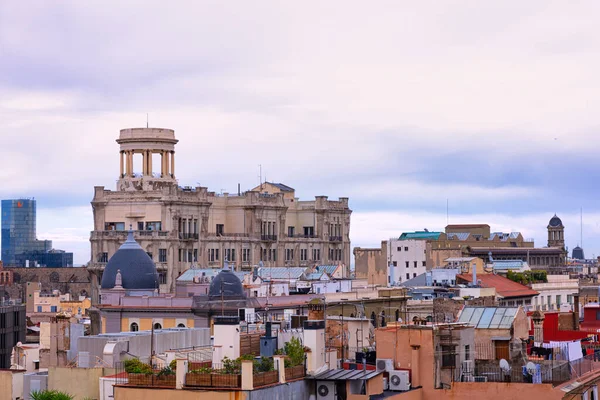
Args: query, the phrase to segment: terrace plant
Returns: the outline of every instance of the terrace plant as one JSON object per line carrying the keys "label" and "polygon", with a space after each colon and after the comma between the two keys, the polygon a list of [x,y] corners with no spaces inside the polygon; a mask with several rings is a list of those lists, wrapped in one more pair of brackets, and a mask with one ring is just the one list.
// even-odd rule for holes
{"label": "terrace plant", "polygon": [[30,398],[33,400],[73,400],[75,397],[65,392],[58,391],[54,390],[43,390],[41,391],[32,391],[30,394]]}
{"label": "terrace plant", "polygon": [[152,367],[149,365],[140,361],[139,359],[128,359],[130,360],[125,360],[123,364],[126,372],[129,373],[139,374],[152,375]]}

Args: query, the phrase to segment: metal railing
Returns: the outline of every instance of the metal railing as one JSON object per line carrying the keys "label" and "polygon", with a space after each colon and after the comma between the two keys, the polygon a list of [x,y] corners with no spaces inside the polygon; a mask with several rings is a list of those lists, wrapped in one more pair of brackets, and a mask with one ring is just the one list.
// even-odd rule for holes
{"label": "metal railing", "polygon": [[342,236],[329,236],[329,241],[336,242],[341,242],[342,240]]}
{"label": "metal railing", "polygon": [[266,241],[276,241],[277,239],[277,235],[263,235],[265,234],[261,235],[261,240]]}
{"label": "metal railing", "polygon": [[198,239],[199,236],[198,233],[179,233],[179,239],[182,240]]}
{"label": "metal railing", "polygon": [[115,365],[116,379],[116,383],[122,385],[152,387],[162,387],[175,388],[176,376],[175,371],[166,366],[155,363],[151,365],[148,359],[142,359],[136,368],[127,368],[127,361],[123,362],[117,362]]}

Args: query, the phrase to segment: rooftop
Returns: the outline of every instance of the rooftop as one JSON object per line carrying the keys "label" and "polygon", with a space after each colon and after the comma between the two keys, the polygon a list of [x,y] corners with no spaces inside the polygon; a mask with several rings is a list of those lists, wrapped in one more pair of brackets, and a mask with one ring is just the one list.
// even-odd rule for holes
{"label": "rooftop", "polygon": [[[532,297],[540,294],[538,292],[518,283],[499,275],[491,274],[477,274],[477,280],[480,281],[480,286],[486,288],[495,288],[497,295],[504,298],[521,297]],[[457,280],[462,280],[472,284],[473,277],[469,274],[461,274],[457,276]]]}
{"label": "rooftop", "polygon": [[414,231],[416,232],[406,232],[402,233],[398,240],[438,240],[440,235],[441,235],[441,232],[418,231]]}

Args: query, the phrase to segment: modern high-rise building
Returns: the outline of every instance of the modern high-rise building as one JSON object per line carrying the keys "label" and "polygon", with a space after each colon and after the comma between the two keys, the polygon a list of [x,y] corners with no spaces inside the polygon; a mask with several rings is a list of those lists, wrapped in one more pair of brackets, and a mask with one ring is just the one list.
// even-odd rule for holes
{"label": "modern high-rise building", "polygon": [[[129,229],[134,230],[134,237],[156,264],[162,290],[174,291],[174,283],[178,276],[192,265],[204,268],[222,268],[226,262],[236,270],[249,270],[255,265],[300,267],[318,264],[350,264],[350,244],[349,235],[351,210],[348,205],[348,197],[330,201],[327,196],[316,196],[314,200],[302,201],[296,197],[294,189],[284,184],[264,182],[255,188],[245,192],[219,194],[202,187],[180,187],[175,177],[175,146],[178,142],[173,130],[153,128],[122,129],[117,142],[120,146],[120,172],[116,191],[107,190],[103,187],[96,187],[92,204],[94,215],[94,230],[90,235],[92,259],[87,270],[95,272],[97,285],[105,265],[125,240]],[[134,158],[141,158],[142,171],[133,171]]]}
{"label": "modern high-rise building", "polygon": [[65,267],[73,265],[73,253],[67,253],[62,250],[52,250],[52,240],[38,240],[36,236],[36,199],[15,199],[13,200],[2,200],[1,205],[2,216],[1,221],[1,258],[5,266],[26,266],[27,262],[32,266],[36,264],[51,267]]}

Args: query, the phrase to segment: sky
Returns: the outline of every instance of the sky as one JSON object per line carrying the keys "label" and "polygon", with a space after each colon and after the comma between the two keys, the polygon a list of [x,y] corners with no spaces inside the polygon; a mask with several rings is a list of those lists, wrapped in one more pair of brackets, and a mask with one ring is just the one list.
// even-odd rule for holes
{"label": "sky", "polygon": [[118,144],[119,129],[146,126],[146,113],[151,127],[173,128],[178,139],[176,172],[181,185],[203,185],[216,192],[250,189],[258,184],[260,163],[264,178],[292,186],[301,200],[321,195],[350,198],[352,246],[371,247],[409,230],[442,230],[447,223],[488,223],[494,231],[520,231],[539,246],[546,246],[548,221],[556,212],[563,220],[568,248],[580,245],[580,213],[583,208],[583,245],[587,257],[600,255],[599,163],[596,146],[600,121],[600,36],[597,31],[600,3],[588,1],[421,1],[417,2],[301,1],[180,1],[175,5],[162,1],[94,1],[32,2],[0,2],[0,198],[36,197],[38,208],[38,238],[53,239],[55,247],[75,252],[75,264],[89,262],[89,233],[93,228],[91,202],[94,185],[114,189],[119,171]]}

